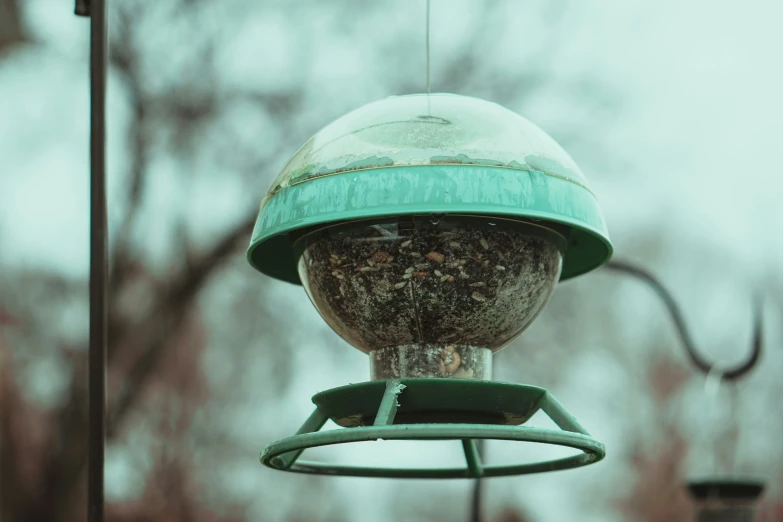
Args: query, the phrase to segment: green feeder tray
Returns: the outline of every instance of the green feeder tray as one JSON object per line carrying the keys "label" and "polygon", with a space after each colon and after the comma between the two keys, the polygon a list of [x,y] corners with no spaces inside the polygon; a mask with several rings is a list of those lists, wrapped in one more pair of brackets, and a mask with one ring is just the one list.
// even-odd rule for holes
{"label": "green feeder tray", "polygon": [[[269,444],[262,452],[260,459],[263,464],[271,468],[301,473],[366,477],[403,478],[457,479],[507,476],[569,469],[600,461],[605,455],[604,446],[590,435],[546,390],[531,386],[496,382],[449,379],[397,379],[386,381],[373,381],[336,388],[313,396],[316,409],[295,435]],[[467,466],[460,468],[412,469],[345,466],[298,460],[301,454],[307,448],[381,439],[386,440],[461,440]],[[476,439],[532,442],[572,447],[583,452],[574,456],[543,462],[490,466],[483,464],[476,446]],[[548,415],[561,430],[554,430],[521,426],[539,409]],[[318,432],[329,418],[346,429]]]}

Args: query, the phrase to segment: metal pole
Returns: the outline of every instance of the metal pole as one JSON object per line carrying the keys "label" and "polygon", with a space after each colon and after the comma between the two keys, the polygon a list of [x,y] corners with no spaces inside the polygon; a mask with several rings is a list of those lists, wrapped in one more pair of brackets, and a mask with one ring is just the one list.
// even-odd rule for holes
{"label": "metal pole", "polygon": [[[484,488],[482,479],[479,478],[474,480],[472,491],[469,518],[470,522],[482,522]],[[485,458],[485,440],[481,439],[476,442],[478,457]],[[492,361],[493,373],[493,377],[497,368],[496,357],[493,357]]]}
{"label": "metal pole", "polygon": [[[474,480],[472,491],[470,510],[470,522],[482,522],[483,496],[483,482],[481,478]],[[480,456],[484,456],[484,446],[485,448],[484,440],[480,440],[476,442],[477,446],[477,450]]]}
{"label": "metal pole", "polygon": [[106,374],[108,255],[107,211],[105,173],[105,143],[106,139],[105,118],[107,62],[107,33],[106,0],[76,0],[76,15],[90,16],[90,261],[89,294],[90,303],[88,373],[88,471],[87,514],[88,522],[104,522],[104,455],[106,420]]}

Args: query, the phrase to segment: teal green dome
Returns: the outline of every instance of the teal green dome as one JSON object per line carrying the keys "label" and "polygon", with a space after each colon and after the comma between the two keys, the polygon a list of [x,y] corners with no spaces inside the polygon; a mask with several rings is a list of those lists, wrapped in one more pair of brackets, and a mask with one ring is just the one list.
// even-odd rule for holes
{"label": "teal green dome", "polygon": [[599,205],[585,178],[570,156],[549,136],[526,119],[494,103],[470,97],[448,94],[389,97],[358,108],[328,125],[306,142],[286,165],[263,200],[247,254],[250,264],[266,275],[300,285],[293,248],[293,236],[315,226],[410,215],[451,214],[516,219],[554,228],[567,239],[561,281],[600,267],[611,257],[612,247]]}

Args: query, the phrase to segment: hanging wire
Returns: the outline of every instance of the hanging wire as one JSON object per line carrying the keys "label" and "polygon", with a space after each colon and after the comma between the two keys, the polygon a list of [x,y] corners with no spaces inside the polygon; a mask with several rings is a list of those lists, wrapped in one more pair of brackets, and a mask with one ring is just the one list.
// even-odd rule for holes
{"label": "hanging wire", "polygon": [[106,0],[76,0],[75,15],[90,17],[90,240],[89,315],[88,392],[88,409],[87,468],[88,472],[87,515],[88,522],[104,522],[104,471],[106,392],[106,373],[108,258],[107,208],[105,174],[106,161],[105,156],[106,130],[105,125],[107,59],[107,33]]}
{"label": "hanging wire", "polygon": [[651,273],[640,267],[624,261],[612,261],[606,265],[606,268],[633,276],[648,285],[663,301],[672,319],[683,346],[692,363],[706,376],[719,371],[719,380],[725,380],[734,381],[746,375],[757,363],[760,357],[762,345],[762,333],[763,329],[762,320],[763,316],[760,298],[754,302],[754,332],[750,354],[745,361],[733,366],[726,366],[708,362],[697,350],[685,323],[679,307],[670,293]]}
{"label": "hanging wire", "polygon": [[426,45],[425,43],[426,51],[426,74],[427,92],[428,96],[431,92],[430,53],[430,0],[426,0]]}

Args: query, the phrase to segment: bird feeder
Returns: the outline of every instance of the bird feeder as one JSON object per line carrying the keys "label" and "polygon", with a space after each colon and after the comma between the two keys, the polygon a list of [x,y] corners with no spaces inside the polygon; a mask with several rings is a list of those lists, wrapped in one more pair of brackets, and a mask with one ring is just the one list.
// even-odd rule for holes
{"label": "bird feeder", "polygon": [[[765,487],[765,481],[737,475],[734,468],[739,432],[739,425],[735,414],[736,402],[736,382],[746,376],[759,362],[762,350],[763,326],[763,303],[761,299],[755,302],[755,324],[751,349],[746,359],[740,363],[728,365],[724,361],[710,362],[696,349],[676,301],[672,295],[658,279],[642,267],[626,262],[611,261],[606,267],[631,276],[646,284],[656,293],[668,310],[688,358],[694,367],[706,377],[703,388],[705,393],[694,403],[691,399],[686,403],[693,408],[684,414],[695,425],[700,441],[693,445],[692,458],[699,468],[706,463],[708,469],[699,470],[701,477],[687,481],[687,488],[696,505],[696,522],[751,522],[755,520],[756,505]],[[726,396],[722,397],[718,394],[722,384],[729,384]]]}
{"label": "bird feeder", "polygon": [[696,505],[696,522],[754,522],[756,518],[756,505],[764,490],[764,483],[754,480],[717,480],[693,481],[688,484],[688,489]]}
{"label": "bird feeder", "polygon": [[[388,477],[459,478],[508,475],[571,468],[603,459],[605,449],[544,388],[492,381],[492,355],[521,334],[544,307],[557,283],[597,268],[609,259],[612,248],[596,198],[573,160],[552,138],[524,118],[494,103],[464,96],[435,94],[393,97],[371,103],[336,120],[306,142],[283,169],[262,203],[248,252],[249,263],[268,276],[301,285],[322,317],[339,336],[369,356],[371,381],[320,392],[312,398],[317,408],[296,435],[267,445],[260,458],[263,464],[278,469],[309,473]],[[302,451],[311,447],[379,439],[462,440],[467,463],[463,469],[393,469],[341,466],[298,460]],[[546,443],[578,448],[583,453],[555,461],[485,467],[475,449],[478,438]],[[561,430],[532,428],[523,425],[539,409],[551,417]],[[318,432],[329,418],[344,429]]]}
{"label": "bird feeder", "polygon": [[[703,413],[698,417],[692,412],[688,412],[703,435],[693,446],[694,461],[688,465],[690,478],[687,482],[687,488],[695,505],[695,522],[755,522],[757,505],[765,488],[765,481],[759,476],[753,477],[738,473],[737,458],[738,442],[741,436],[740,426],[736,413],[737,404],[736,383],[725,378],[727,368],[721,368],[722,364],[709,372],[705,384],[705,401],[696,402],[694,406]],[[749,360],[757,359],[761,344],[760,319],[757,319],[756,332]],[[720,394],[721,386],[726,393]],[[742,373],[734,379],[742,378]]]}

